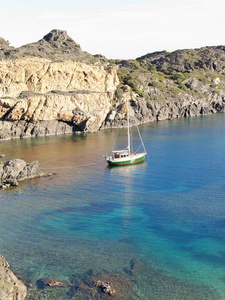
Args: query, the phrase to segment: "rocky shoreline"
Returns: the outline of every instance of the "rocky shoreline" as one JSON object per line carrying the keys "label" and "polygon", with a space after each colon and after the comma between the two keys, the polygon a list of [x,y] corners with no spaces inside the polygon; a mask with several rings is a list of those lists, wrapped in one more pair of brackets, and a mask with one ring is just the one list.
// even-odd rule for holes
{"label": "rocky shoreline", "polygon": [[[48,120],[30,121],[22,120],[14,121],[10,120],[4,121],[0,121],[0,139],[5,139],[29,137],[35,137],[70,133],[93,132],[99,130],[124,127],[127,125],[126,106],[125,100],[115,108],[110,109],[102,120],[98,125],[93,127],[89,118],[87,118],[78,124],[75,124],[73,121],[69,122],[58,120]],[[195,100],[191,97],[188,99],[184,98],[167,102],[160,102],[154,101],[148,102],[134,98],[130,102],[130,121],[131,125],[139,125],[151,122],[201,116],[225,112],[225,94],[223,95],[209,95],[207,99],[201,99]],[[123,93],[125,98],[127,93]]]}
{"label": "rocky shoreline", "polygon": [[0,121],[0,139],[5,140],[15,138],[35,137],[52,135],[65,134],[69,133],[71,134],[76,132],[80,132],[73,124],[69,124],[64,122],[55,120],[43,121],[36,121],[30,122],[22,120],[18,120],[20,121]]}
{"label": "rocky shoreline", "polygon": [[[169,120],[181,118],[185,118],[194,117],[213,114],[218,113],[225,113],[225,95],[220,97],[215,97],[211,95],[207,100],[202,99],[194,100],[193,98],[187,99],[182,99],[165,102],[160,103],[156,101],[151,101],[150,103],[143,101],[131,101],[130,114],[130,120],[131,124],[136,125],[152,122],[165,120]],[[122,127],[126,126],[126,104],[124,103],[116,110],[114,109],[110,111],[104,123],[101,128],[104,129]]]}

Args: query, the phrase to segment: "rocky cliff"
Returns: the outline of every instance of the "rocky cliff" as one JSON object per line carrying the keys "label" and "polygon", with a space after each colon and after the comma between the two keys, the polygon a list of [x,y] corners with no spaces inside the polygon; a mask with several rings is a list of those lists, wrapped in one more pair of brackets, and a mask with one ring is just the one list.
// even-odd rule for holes
{"label": "rocky cliff", "polygon": [[0,88],[0,138],[20,137],[25,136],[51,134],[80,131],[92,132],[100,129],[125,126],[127,119],[125,101],[128,97],[131,101],[131,122],[137,124],[168,119],[197,116],[225,111],[225,47],[223,46],[184,50],[180,50],[169,53],[165,51],[147,54],[134,60],[108,60],[102,55],[92,55],[82,51],[79,45],[70,38],[65,31],[53,30],[45,36],[40,41],[17,48],[10,47],[9,42],[0,38]]}
{"label": "rocky cliff", "polygon": [[19,280],[18,279],[13,272],[9,269],[9,265],[7,261],[5,260],[3,256],[0,256],[0,299],[15,300],[21,300],[25,299],[27,293],[27,289],[25,285]]}
{"label": "rocky cliff", "polygon": [[98,130],[105,119],[111,107],[111,102],[116,88],[119,83],[117,75],[117,66],[89,65],[73,61],[52,61],[40,58],[32,57],[26,57],[13,60],[4,60],[0,62],[0,118],[2,122],[0,124],[0,134],[1,138],[5,138],[15,136],[20,136],[47,133],[51,134],[55,133],[79,131],[94,131]]}

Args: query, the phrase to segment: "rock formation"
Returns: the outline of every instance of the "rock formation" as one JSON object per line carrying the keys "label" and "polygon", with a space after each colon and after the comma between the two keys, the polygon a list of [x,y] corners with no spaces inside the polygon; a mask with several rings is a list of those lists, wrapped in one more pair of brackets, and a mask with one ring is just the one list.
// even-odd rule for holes
{"label": "rock formation", "polygon": [[55,279],[50,277],[47,277],[39,279],[36,281],[36,284],[39,289],[43,289],[49,287],[51,287],[68,286],[72,284],[68,282],[69,281]]}
{"label": "rock formation", "polygon": [[69,36],[65,30],[60,30],[54,29],[47,34],[40,40],[36,42],[24,45],[18,48],[15,48],[9,45],[9,41],[5,41],[4,39],[0,37],[0,58],[5,59],[14,59],[22,57],[32,56],[54,60],[78,60],[87,63],[97,63],[106,60],[104,56],[98,55],[92,55],[82,50],[79,44],[77,43],[71,38]]}
{"label": "rock formation", "polygon": [[9,268],[9,265],[2,255],[1,257],[0,255],[0,299],[15,300],[21,300],[25,299],[27,293],[27,289],[25,285],[19,280]]}
{"label": "rock formation", "polygon": [[9,42],[0,38],[0,88],[0,138],[5,138],[54,134],[80,131],[91,132],[101,129],[126,126],[127,120],[125,103],[127,96],[130,100],[131,123],[138,124],[154,121],[211,114],[225,111],[225,46],[205,47],[198,49],[178,50],[171,53],[164,51],[147,54],[134,60],[108,60],[101,55],[92,55],[82,51],[79,45],[69,37],[65,30],[53,30],[46,35],[40,41],[17,48],[9,47]]}
{"label": "rock formation", "polygon": [[11,186],[17,186],[19,181],[26,179],[39,177],[47,175],[51,175],[39,171],[38,168],[39,164],[38,161],[34,161],[30,163],[26,163],[24,160],[18,159],[13,159],[4,163],[0,163],[0,189],[5,188]]}
{"label": "rock formation", "polygon": [[95,286],[101,289],[100,290],[102,291],[102,293],[112,296],[115,294],[115,291],[113,287],[112,283],[106,282],[98,281],[93,284],[97,285]]}
{"label": "rock formation", "polygon": [[120,274],[107,272],[106,273],[93,270],[89,270],[80,280],[76,280],[71,287],[69,294],[70,298],[85,299],[108,299],[112,297],[112,299],[116,300],[135,299],[131,295],[133,296],[132,283],[127,276],[124,276],[124,274]]}
{"label": "rock formation", "polygon": [[[72,61],[52,62],[45,59],[27,57],[18,59],[5,61],[0,62],[0,120],[4,121],[0,125],[0,136],[3,138],[27,136],[34,134],[35,130],[39,127],[39,131],[36,135],[42,134],[78,131],[97,131],[100,127],[105,119],[111,107],[111,102],[115,90],[118,84],[117,67],[92,66]],[[46,121],[50,121],[50,131],[46,125]]]}
{"label": "rock formation", "polygon": [[89,65],[72,61],[52,61],[45,59],[33,57],[27,57],[23,58],[19,58],[14,60],[5,60],[0,62],[0,93],[1,97],[18,97],[22,91],[31,91],[35,93],[42,93],[42,94],[50,92],[54,90],[65,91],[85,91],[103,93],[111,92],[115,90],[118,83],[116,72],[117,68],[115,67],[111,67],[105,68],[102,66]]}

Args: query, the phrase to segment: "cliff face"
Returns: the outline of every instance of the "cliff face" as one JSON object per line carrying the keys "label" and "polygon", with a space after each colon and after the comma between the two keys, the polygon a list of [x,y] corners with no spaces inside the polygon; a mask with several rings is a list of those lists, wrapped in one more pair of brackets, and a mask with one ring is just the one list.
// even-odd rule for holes
{"label": "cliff face", "polygon": [[0,61],[0,97],[18,97],[22,91],[32,91],[38,93],[46,93],[55,90],[68,91],[79,90],[94,91],[103,93],[113,91],[118,83],[116,72],[116,67],[106,68],[102,66],[89,65],[72,61],[63,61],[59,62],[55,61],[54,62],[45,59],[32,57],[26,57],[13,60]]}
{"label": "cliff face", "polygon": [[[14,121],[18,122],[18,130],[10,135],[18,136],[31,134],[38,121],[40,126],[40,121],[58,121],[65,122],[68,131],[80,130],[85,131],[94,131],[98,130],[105,119],[110,109],[114,92],[119,82],[117,75],[117,67],[108,67],[84,64],[72,61],[54,62],[45,59],[29,57],[12,60],[0,61],[0,119],[3,121]],[[22,132],[19,128],[25,123],[28,128]],[[7,137],[10,133],[3,133],[1,137]],[[7,123],[2,124],[2,130],[7,127]],[[27,122],[35,124],[34,127],[28,126]]]}
{"label": "cliff face", "polygon": [[134,125],[141,124],[149,122],[175,119],[183,117],[192,117],[212,114],[217,113],[225,113],[225,92],[221,91],[220,94],[214,94],[210,93],[206,98],[201,98],[195,97],[188,95],[181,94],[171,98],[167,96],[166,100],[160,102],[155,100],[147,101],[143,98],[137,97],[137,94],[132,92],[125,86],[126,92],[124,92],[122,98],[121,103],[111,109],[102,127],[106,129],[109,128],[114,128],[126,126],[127,122],[127,111],[125,101],[126,97],[130,99],[130,106],[129,110],[130,116],[130,123]]}
{"label": "cliff face", "polygon": [[[149,122],[165,120],[170,120],[185,117],[193,117],[212,114],[225,112],[225,93],[222,95],[211,95],[206,99],[195,99],[191,97],[187,97],[171,99],[160,103],[156,101],[147,102],[144,100],[136,100],[131,101],[130,114],[130,123],[134,125],[141,124]],[[119,107],[111,110],[101,128],[115,128],[119,127],[126,126],[127,122],[126,117],[126,109],[125,104],[117,106]]]}

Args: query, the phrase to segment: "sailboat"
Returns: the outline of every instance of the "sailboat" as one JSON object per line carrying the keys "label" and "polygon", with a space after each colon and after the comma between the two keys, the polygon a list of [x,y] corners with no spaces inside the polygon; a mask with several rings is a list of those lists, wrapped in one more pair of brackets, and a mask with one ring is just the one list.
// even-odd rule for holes
{"label": "sailboat", "polygon": [[122,150],[114,150],[110,156],[106,155],[106,161],[109,166],[114,166],[129,165],[139,163],[143,161],[144,161],[145,157],[147,154],[142,138],[139,131],[138,127],[137,127],[139,135],[143,148],[144,152],[138,153],[136,152],[132,153],[131,150],[131,138],[130,133],[129,114],[129,99],[127,99],[127,130],[128,128],[127,136],[127,140],[128,144],[127,148],[126,148]]}

